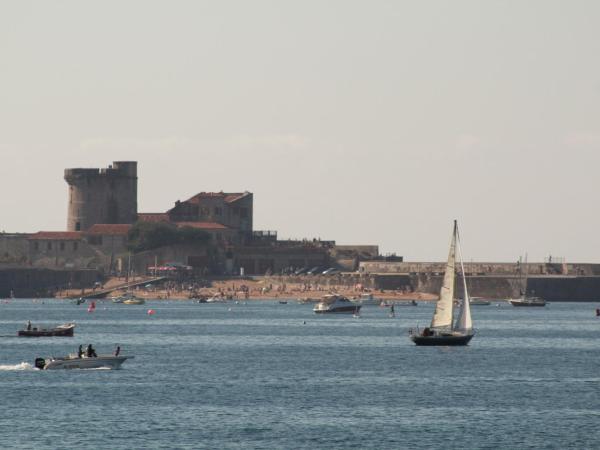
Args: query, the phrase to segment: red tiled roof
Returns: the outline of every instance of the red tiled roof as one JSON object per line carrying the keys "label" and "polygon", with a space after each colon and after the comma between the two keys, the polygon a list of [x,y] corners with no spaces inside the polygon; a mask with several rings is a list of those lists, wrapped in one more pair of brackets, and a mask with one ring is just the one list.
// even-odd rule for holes
{"label": "red tiled roof", "polygon": [[138,220],[144,222],[169,222],[169,217],[167,213],[139,213],[138,216]]}
{"label": "red tiled roof", "polygon": [[30,235],[28,239],[39,240],[81,240],[83,232],[79,231],[41,231],[34,234]]}
{"label": "red tiled roof", "polygon": [[87,230],[87,233],[91,234],[112,235],[123,235],[127,234],[132,225],[129,224],[96,224]]}
{"label": "red tiled roof", "polygon": [[178,222],[175,224],[179,227],[190,227],[199,229],[212,230],[217,230],[229,229],[228,227],[222,224],[214,222]]}

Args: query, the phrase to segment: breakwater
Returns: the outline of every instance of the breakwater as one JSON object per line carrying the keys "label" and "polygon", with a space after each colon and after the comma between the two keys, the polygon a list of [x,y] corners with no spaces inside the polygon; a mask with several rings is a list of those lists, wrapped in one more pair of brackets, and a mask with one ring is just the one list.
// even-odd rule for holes
{"label": "breakwater", "polygon": [[66,270],[19,267],[10,267],[8,268],[0,268],[0,297],[5,298],[10,296],[26,298],[36,297],[53,296],[57,290],[70,288],[77,289],[93,286],[94,282],[101,279],[101,275],[97,270],[93,269]]}

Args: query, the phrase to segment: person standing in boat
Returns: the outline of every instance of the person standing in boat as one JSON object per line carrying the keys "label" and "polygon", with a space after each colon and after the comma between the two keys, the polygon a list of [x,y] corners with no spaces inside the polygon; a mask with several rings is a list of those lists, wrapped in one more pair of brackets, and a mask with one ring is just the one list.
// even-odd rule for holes
{"label": "person standing in boat", "polygon": [[30,321],[28,321],[27,326],[27,331],[31,331],[32,326]]}
{"label": "person standing in boat", "polygon": [[97,357],[97,355],[91,344],[89,344],[86,351],[87,357]]}
{"label": "person standing in boat", "polygon": [[115,352],[114,351],[114,356],[119,356],[121,348],[120,350],[120,346],[117,346]]}
{"label": "person standing in boat", "polygon": [[79,345],[78,352],[78,358],[82,358],[83,356],[83,352],[84,354],[82,347],[82,345]]}

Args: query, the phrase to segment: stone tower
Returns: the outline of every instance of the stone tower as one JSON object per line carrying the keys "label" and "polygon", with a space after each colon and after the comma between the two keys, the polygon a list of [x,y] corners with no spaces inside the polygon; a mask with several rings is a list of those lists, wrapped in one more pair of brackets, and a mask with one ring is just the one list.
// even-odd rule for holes
{"label": "stone tower", "polygon": [[108,168],[96,169],[79,168],[71,169],[65,169],[64,177],[69,185],[69,197],[67,227],[69,231],[83,231],[98,223],[107,224],[131,224],[137,220],[137,162],[133,161],[114,162]]}

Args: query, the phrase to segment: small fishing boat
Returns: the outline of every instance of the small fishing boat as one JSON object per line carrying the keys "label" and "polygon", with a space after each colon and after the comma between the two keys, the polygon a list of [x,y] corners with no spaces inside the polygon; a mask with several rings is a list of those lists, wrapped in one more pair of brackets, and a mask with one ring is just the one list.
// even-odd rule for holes
{"label": "small fishing boat", "polygon": [[72,337],[74,334],[75,323],[66,323],[53,328],[43,328],[31,327],[29,323],[27,329],[18,331],[17,335],[21,337],[52,337],[56,336],[67,337]]}
{"label": "small fishing boat", "polygon": [[352,302],[347,298],[343,296],[335,294],[330,294],[324,296],[320,302],[313,308],[314,312],[319,314],[324,313],[341,313],[358,314],[360,310],[361,306]]}
{"label": "small fishing boat", "polygon": [[125,356],[103,355],[90,357],[84,356],[79,357],[77,354],[71,354],[65,357],[40,357],[36,358],[34,363],[35,367],[41,370],[70,369],[97,369],[101,368],[112,369],[119,369],[122,364],[128,359],[133,359],[133,356]]}
{"label": "small fishing boat", "polygon": [[474,335],[470,309],[470,301],[462,301],[460,315],[454,320],[453,314],[454,300],[454,291],[457,250],[460,264],[465,299],[469,299],[460,243],[457,221],[455,220],[447,263],[442,286],[430,326],[421,330],[409,330],[409,337],[417,346],[462,346],[467,345]]}

